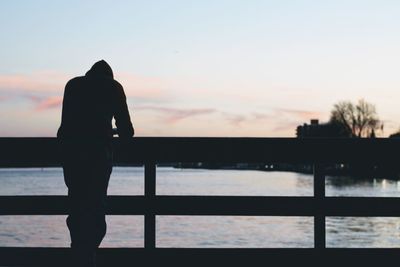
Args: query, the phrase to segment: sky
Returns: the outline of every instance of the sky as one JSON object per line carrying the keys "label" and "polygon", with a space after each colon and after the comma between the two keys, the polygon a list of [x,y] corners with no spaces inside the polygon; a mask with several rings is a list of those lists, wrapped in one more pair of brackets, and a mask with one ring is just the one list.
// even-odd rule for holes
{"label": "sky", "polygon": [[333,1],[297,0],[216,0],[82,1],[33,0],[17,1],[0,1],[0,136],[55,136],[60,123],[63,91],[67,80],[82,75],[98,60],[105,59],[112,67],[116,78],[124,87],[130,112],[137,136],[217,136],[294,137],[296,126],[315,118],[323,122],[328,120],[333,105],[339,101],[349,100],[354,102],[362,98],[376,106],[379,116],[385,123],[384,137],[400,129],[400,0],[337,0]]}

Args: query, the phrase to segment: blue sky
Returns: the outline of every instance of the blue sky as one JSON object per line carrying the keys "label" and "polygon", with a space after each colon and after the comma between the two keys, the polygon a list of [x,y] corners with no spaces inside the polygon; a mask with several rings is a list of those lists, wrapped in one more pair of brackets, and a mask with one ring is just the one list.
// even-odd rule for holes
{"label": "blue sky", "polygon": [[96,60],[105,59],[113,67],[117,78],[124,86],[128,96],[128,103],[138,135],[154,136],[293,136],[297,125],[314,118],[327,120],[333,104],[341,100],[356,100],[363,98],[376,105],[379,115],[386,123],[386,136],[400,127],[399,91],[400,77],[398,73],[400,63],[400,1],[243,1],[164,1],[1,1],[0,6],[0,30],[3,36],[0,46],[0,112],[1,136],[54,136],[60,121],[60,100],[65,82],[73,76],[82,75]]}

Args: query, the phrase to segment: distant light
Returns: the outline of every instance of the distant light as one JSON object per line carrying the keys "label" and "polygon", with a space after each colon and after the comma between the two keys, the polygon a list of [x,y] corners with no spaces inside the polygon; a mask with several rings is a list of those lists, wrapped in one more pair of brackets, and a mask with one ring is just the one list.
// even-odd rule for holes
{"label": "distant light", "polygon": [[385,179],[383,179],[381,185],[382,183],[382,187],[385,189],[387,185],[387,180]]}

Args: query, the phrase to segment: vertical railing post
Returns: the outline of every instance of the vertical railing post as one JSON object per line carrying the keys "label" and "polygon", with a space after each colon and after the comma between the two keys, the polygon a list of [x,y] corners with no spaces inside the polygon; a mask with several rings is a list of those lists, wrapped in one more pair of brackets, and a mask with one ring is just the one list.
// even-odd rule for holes
{"label": "vertical railing post", "polygon": [[154,202],[156,194],[156,166],[155,162],[146,162],[145,165],[145,177],[144,186],[146,203],[147,203],[146,207],[144,227],[144,247],[147,249],[154,249],[156,244],[156,220],[154,210]]}
{"label": "vertical railing post", "polygon": [[316,209],[316,213],[314,215],[314,247],[318,249],[324,249],[326,246],[326,236],[325,219],[325,215],[323,210],[323,206],[325,195],[325,179],[324,166],[321,164],[314,164],[314,170],[313,168],[314,178],[314,201]]}

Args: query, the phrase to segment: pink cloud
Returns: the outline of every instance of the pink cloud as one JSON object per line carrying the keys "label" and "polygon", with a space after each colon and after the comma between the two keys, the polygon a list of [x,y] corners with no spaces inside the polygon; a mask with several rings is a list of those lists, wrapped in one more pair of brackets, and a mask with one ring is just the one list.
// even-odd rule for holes
{"label": "pink cloud", "polygon": [[[42,72],[44,71],[28,74],[18,74],[0,75],[0,92],[1,92],[13,95],[39,95],[47,97],[51,94],[57,93],[62,95],[66,82],[75,76],[64,73],[52,72]],[[164,101],[169,98],[174,96],[172,88],[174,87],[171,82],[155,77],[150,77],[126,73],[122,73],[115,78],[123,85],[127,97],[133,97],[139,102],[156,102],[161,100]]]}
{"label": "pink cloud", "polygon": [[62,97],[59,97],[55,96],[53,97],[49,97],[45,99],[39,101],[35,109],[35,110],[40,111],[59,107],[62,103]]}
{"label": "pink cloud", "polygon": [[5,90],[12,90],[30,92],[50,92],[59,91],[63,90],[65,84],[68,79],[68,75],[64,74],[52,72],[38,72],[30,74],[18,74],[4,75],[0,75],[0,89]]}
{"label": "pink cloud", "polygon": [[167,123],[172,123],[172,124],[190,117],[209,114],[216,112],[216,110],[215,109],[207,108],[200,108],[186,109],[170,108],[166,107],[150,106],[140,106],[135,108],[137,110],[148,110],[157,112],[164,116]]}
{"label": "pink cloud", "polygon": [[[322,119],[325,114],[317,111],[285,108],[266,108],[254,106],[256,112],[249,111],[247,104],[250,100],[245,98],[246,94],[232,93],[232,91],[211,90],[210,88],[200,88],[201,83],[196,84],[193,80],[180,80],[174,81],[157,77],[150,77],[128,73],[118,73],[116,78],[124,87],[126,95],[133,99],[128,99],[128,103],[133,101],[134,105],[133,111],[141,111],[140,117],[150,120],[156,120],[158,126],[153,128],[144,123],[143,129],[161,134],[170,131],[180,131],[191,136],[191,128],[196,134],[203,129],[219,135],[233,135],[232,128],[237,128],[236,135],[250,135],[254,134],[261,135],[264,131],[283,132],[293,134],[296,126],[312,118],[318,118]],[[34,115],[44,115],[46,110],[52,112],[62,104],[62,95],[65,84],[74,75],[68,75],[64,73],[39,72],[30,74],[0,75],[0,101],[12,101],[17,98],[30,101],[27,107],[29,113],[32,109],[39,112]],[[219,110],[225,108],[224,104],[233,99],[238,101],[239,107],[231,113]],[[201,103],[214,103],[216,105],[209,107],[192,107]],[[175,108],[176,103],[185,103],[185,105],[192,105],[185,108]],[[213,123],[214,127],[208,129],[209,123]],[[176,124],[173,128],[165,124]],[[185,120],[195,117],[196,121],[192,120]],[[241,107],[248,112],[241,112]],[[204,116],[198,120],[196,116]],[[248,94],[251,98],[255,94]],[[209,102],[209,98],[214,101]]]}

